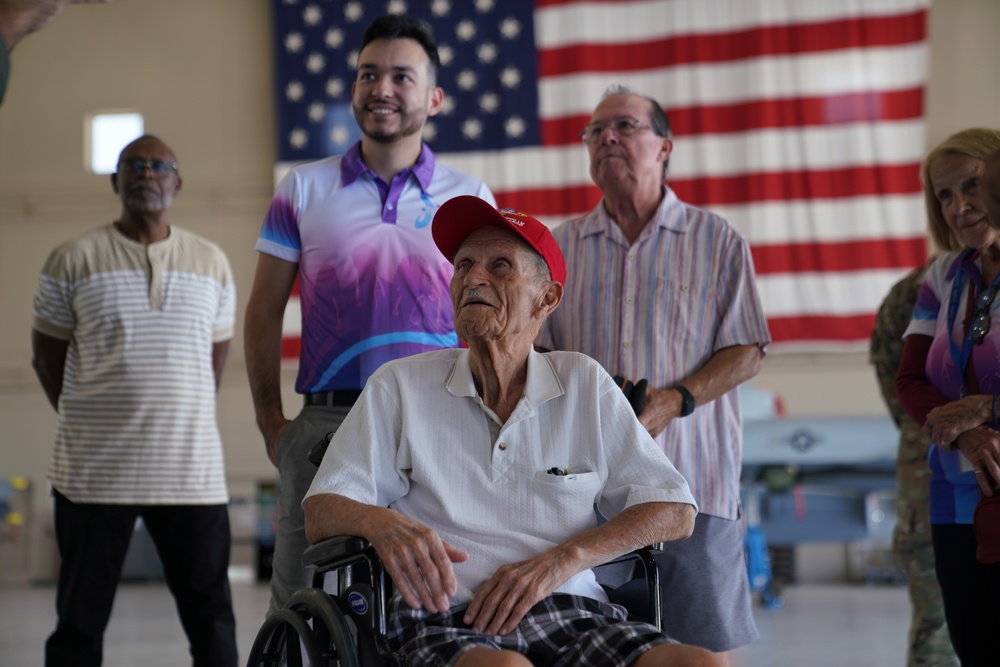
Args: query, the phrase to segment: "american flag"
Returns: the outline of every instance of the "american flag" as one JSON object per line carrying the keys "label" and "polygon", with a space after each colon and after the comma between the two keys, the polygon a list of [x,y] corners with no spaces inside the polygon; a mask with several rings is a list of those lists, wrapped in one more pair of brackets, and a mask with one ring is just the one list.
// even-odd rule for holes
{"label": "american flag", "polygon": [[[350,108],[350,92],[361,34],[372,18],[385,13],[406,13],[430,24],[443,58],[439,82],[447,96],[442,113],[429,121],[424,137],[442,162],[485,180],[501,205],[526,210],[552,226],[594,208],[601,196],[589,177],[587,152],[577,136],[607,86],[620,83],[660,101],[670,118],[676,139],[667,180],[680,198],[725,216],[749,239],[775,351],[859,350],[867,343],[878,304],[893,282],[926,259],[926,224],[918,172],[924,146],[923,94],[927,70],[927,17],[930,0],[503,0],[273,0],[279,152],[278,177],[293,163],[341,152],[361,137]],[[293,303],[286,316],[286,355],[297,352],[298,312]]]}

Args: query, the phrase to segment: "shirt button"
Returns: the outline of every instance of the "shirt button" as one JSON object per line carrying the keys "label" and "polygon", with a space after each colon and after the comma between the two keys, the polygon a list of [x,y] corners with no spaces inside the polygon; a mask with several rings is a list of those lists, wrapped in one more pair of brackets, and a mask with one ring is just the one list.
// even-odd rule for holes
{"label": "shirt button", "polygon": [[623,344],[624,347],[626,348],[630,348],[631,346],[631,342],[627,341],[626,340]]}
{"label": "shirt button", "polygon": [[393,210],[394,206],[392,203],[388,203],[386,207],[389,210]]}
{"label": "shirt button", "polygon": [[636,256],[635,253],[629,253],[627,256],[628,261],[634,261]]}
{"label": "shirt button", "polygon": [[625,300],[626,304],[631,305],[633,302],[633,298],[631,297],[627,297]]}
{"label": "shirt button", "polygon": [[682,284],[680,288],[682,292],[688,292],[690,288],[690,286],[686,284]]}
{"label": "shirt button", "polygon": [[505,451],[507,448],[507,444],[505,443],[499,443],[499,445],[498,446],[501,451]]}

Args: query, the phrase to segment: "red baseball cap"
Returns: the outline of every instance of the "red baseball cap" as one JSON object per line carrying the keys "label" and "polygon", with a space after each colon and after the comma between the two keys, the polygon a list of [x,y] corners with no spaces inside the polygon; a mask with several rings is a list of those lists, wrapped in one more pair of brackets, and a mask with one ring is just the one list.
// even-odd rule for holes
{"label": "red baseball cap", "polygon": [[542,256],[549,269],[552,280],[564,284],[566,279],[566,267],[563,255],[546,225],[528,214],[512,209],[496,209],[488,202],[473,195],[462,195],[450,199],[440,206],[432,221],[432,236],[438,248],[447,259],[452,260],[462,242],[474,231],[484,226],[495,226],[514,231]]}

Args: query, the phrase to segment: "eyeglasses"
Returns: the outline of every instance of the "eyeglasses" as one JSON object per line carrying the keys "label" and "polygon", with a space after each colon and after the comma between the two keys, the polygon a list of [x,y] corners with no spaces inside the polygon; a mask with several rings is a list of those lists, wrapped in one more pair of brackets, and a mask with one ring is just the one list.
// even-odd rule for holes
{"label": "eyeglasses", "polygon": [[623,117],[614,119],[608,124],[597,122],[589,124],[580,132],[579,136],[584,143],[593,144],[598,142],[605,129],[610,128],[616,136],[621,137],[629,136],[642,129],[651,129],[649,125],[642,121],[634,118]]}
{"label": "eyeglasses", "polygon": [[148,160],[136,158],[127,158],[120,161],[119,166],[128,168],[133,174],[140,175],[148,168],[156,177],[161,177],[171,173],[178,174],[178,168],[176,164],[160,160]]}
{"label": "eyeglasses", "polygon": [[976,310],[970,328],[973,342],[977,345],[981,344],[990,330],[991,322],[991,315],[990,310],[994,299],[996,295],[996,289],[994,285],[990,285],[979,294],[976,298]]}

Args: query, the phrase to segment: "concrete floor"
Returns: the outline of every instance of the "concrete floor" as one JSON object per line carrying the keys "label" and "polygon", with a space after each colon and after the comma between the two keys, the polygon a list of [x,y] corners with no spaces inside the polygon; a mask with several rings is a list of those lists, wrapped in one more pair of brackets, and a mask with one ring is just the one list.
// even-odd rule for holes
{"label": "concrete floor", "polygon": [[[783,590],[784,606],[778,609],[754,608],[761,640],[734,653],[731,667],[843,667],[881,667],[904,664],[909,605],[904,587],[875,587],[845,584],[841,585],[796,585]],[[191,663],[170,595],[161,583],[129,584],[120,586],[113,615],[106,637],[105,667],[175,667]],[[34,667],[43,663],[43,645],[54,624],[54,587],[22,584],[0,584],[0,664],[4,667]],[[246,656],[267,607],[267,586],[248,583],[233,583],[233,594],[237,617],[237,630],[241,659]]]}

